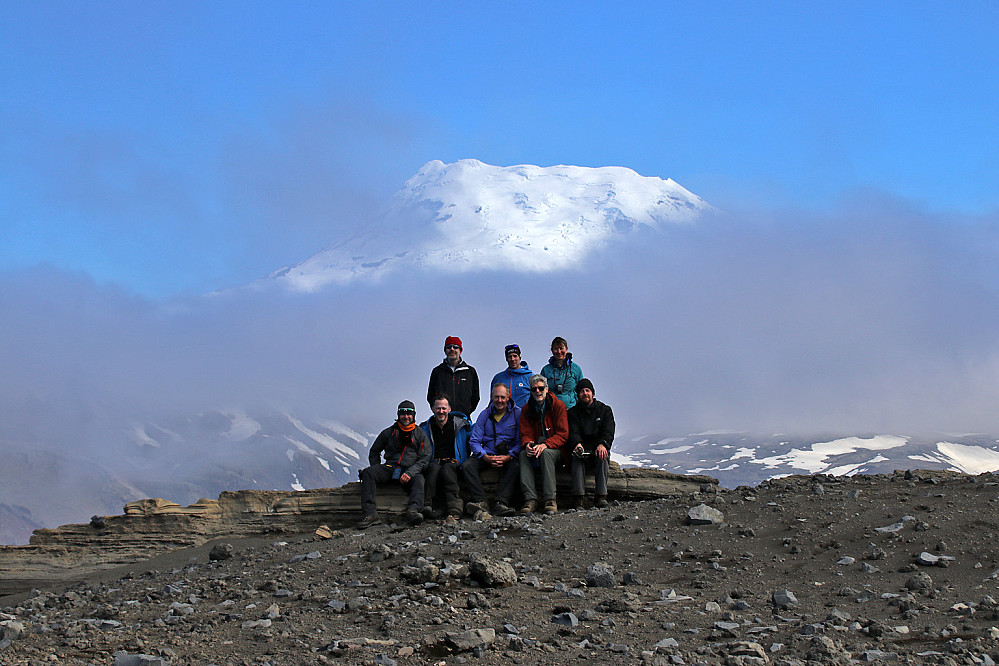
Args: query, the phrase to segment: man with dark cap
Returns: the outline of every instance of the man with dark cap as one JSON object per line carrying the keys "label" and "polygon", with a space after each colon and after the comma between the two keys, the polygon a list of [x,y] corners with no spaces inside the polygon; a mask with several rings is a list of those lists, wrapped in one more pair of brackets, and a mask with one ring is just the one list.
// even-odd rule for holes
{"label": "man with dark cap", "polygon": [[[355,527],[362,530],[382,522],[376,511],[375,495],[377,486],[399,483],[410,492],[403,519],[413,527],[424,521],[420,511],[424,505],[424,470],[430,459],[431,448],[425,432],[416,426],[416,407],[410,400],[405,400],[398,405],[396,423],[382,431],[375,440],[368,454],[369,466],[359,472],[361,487],[361,500],[363,515]],[[381,461],[382,453],[386,461]]]}
{"label": "man with dark cap", "polygon": [[576,383],[577,403],[568,410],[569,439],[568,446],[572,453],[571,470],[572,501],[569,508],[580,508],[584,494],[584,474],[590,470],[595,477],[594,507],[603,508],[607,506],[607,480],[609,468],[609,454],[615,433],[615,424],[611,407],[595,399],[595,393],[592,382],[585,377]]}
{"label": "man with dark cap", "polygon": [[531,397],[529,379],[532,373],[527,362],[522,360],[520,347],[516,344],[506,345],[504,352],[508,367],[494,376],[490,385],[503,384],[508,388],[510,400],[516,407],[523,407]]}
{"label": "man with dark cap", "polygon": [[479,401],[479,386],[477,374],[474,368],[463,361],[461,355],[463,349],[461,339],[455,336],[448,336],[444,344],[445,360],[434,368],[430,376],[427,399],[431,407],[436,396],[445,395],[449,398],[451,409],[470,418]]}

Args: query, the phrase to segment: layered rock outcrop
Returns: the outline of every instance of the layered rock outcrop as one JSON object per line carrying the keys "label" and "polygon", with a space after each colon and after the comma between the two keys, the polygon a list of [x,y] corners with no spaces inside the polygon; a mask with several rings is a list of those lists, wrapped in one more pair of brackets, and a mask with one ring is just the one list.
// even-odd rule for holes
{"label": "layered rock outcrop", "polygon": [[[167,550],[200,545],[215,539],[231,539],[271,534],[309,532],[324,524],[334,527],[350,525],[360,517],[359,483],[350,483],[338,488],[297,491],[273,491],[247,490],[222,492],[217,500],[203,499],[186,507],[164,499],[145,499],[127,503],[122,516],[94,516],[89,524],[75,524],[35,531],[28,546],[0,546],[0,595],[51,582],[81,580],[97,570],[143,561]],[[608,482],[609,498],[629,501],[654,499],[699,491],[704,485],[717,485],[715,478],[699,475],[680,475],[658,470],[635,468],[623,469],[613,463]],[[383,488],[378,492],[379,511],[387,515],[402,513],[405,506],[405,494],[398,488]],[[563,474],[559,480],[560,491],[568,490],[568,476]],[[486,475],[484,481],[488,493],[491,479]]]}

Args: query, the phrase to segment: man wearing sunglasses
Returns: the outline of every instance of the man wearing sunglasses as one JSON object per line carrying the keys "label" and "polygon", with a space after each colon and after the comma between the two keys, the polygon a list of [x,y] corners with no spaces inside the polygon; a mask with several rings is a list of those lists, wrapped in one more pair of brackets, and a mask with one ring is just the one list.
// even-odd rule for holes
{"label": "man wearing sunglasses", "polygon": [[470,418],[480,399],[478,378],[475,369],[462,360],[461,355],[463,350],[461,340],[456,336],[448,336],[445,341],[444,347],[445,357],[444,361],[433,369],[430,378],[427,397],[428,404],[432,407],[434,398],[441,395],[448,395],[451,409]]}
{"label": "man wearing sunglasses", "polygon": [[414,527],[424,521],[420,511],[424,505],[424,471],[430,459],[431,447],[423,429],[416,427],[416,410],[413,402],[405,400],[397,407],[397,421],[391,426],[382,431],[375,440],[368,454],[369,466],[359,472],[363,516],[356,526],[360,530],[382,523],[377,513],[375,497],[377,486],[398,483],[408,490],[409,496],[403,519]]}
{"label": "man wearing sunglasses", "polygon": [[540,473],[542,480],[543,513],[553,514],[557,511],[555,470],[557,465],[563,462],[561,449],[566,445],[568,438],[567,410],[564,403],[548,390],[548,380],[544,375],[536,374],[530,378],[531,400],[521,409],[520,428],[522,451],[520,458],[520,480],[525,502],[519,513],[528,515],[538,509],[536,485],[536,474]]}

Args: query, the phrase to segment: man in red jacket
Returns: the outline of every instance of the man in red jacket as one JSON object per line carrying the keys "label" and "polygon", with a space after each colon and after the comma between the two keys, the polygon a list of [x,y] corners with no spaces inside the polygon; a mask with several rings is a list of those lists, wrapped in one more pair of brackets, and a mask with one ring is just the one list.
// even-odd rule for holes
{"label": "man in red jacket", "polygon": [[520,514],[530,514],[538,508],[536,488],[536,471],[540,471],[542,478],[542,488],[543,513],[550,514],[557,512],[555,470],[557,465],[563,462],[563,449],[568,439],[568,426],[567,411],[564,403],[548,391],[548,380],[543,375],[535,374],[530,378],[531,398],[521,411],[520,430],[522,453],[519,458],[521,486],[525,502]]}

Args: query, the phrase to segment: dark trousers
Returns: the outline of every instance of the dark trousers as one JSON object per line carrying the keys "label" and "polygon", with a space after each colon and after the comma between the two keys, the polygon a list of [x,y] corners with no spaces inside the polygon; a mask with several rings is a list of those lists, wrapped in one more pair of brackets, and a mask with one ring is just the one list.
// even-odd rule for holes
{"label": "dark trousers", "polygon": [[571,460],[571,477],[572,495],[581,496],[585,495],[584,484],[584,476],[587,471],[592,472],[595,477],[595,496],[607,496],[607,481],[609,470],[609,459],[599,460],[594,453],[583,460],[573,456]]}
{"label": "dark trousers", "polygon": [[[492,467],[490,463],[484,459],[476,456],[471,456],[462,463],[462,470],[472,502],[481,502],[486,499],[480,476],[480,468],[485,467]],[[519,477],[518,460],[515,458],[501,468],[501,481],[496,496],[496,501],[509,505]]]}
{"label": "dark trousers", "polygon": [[454,510],[461,512],[463,504],[460,497],[459,476],[460,465],[456,462],[432,460],[426,469],[425,500],[426,506],[431,506],[442,487],[446,506],[449,511]]}
{"label": "dark trousers", "polygon": [[359,476],[361,484],[361,502],[364,515],[374,514],[376,510],[375,494],[377,486],[399,483],[410,492],[406,511],[419,511],[424,505],[424,489],[425,481],[422,474],[413,475],[408,483],[403,484],[397,479],[393,478],[394,469],[383,464],[375,466],[370,466],[360,471]]}

